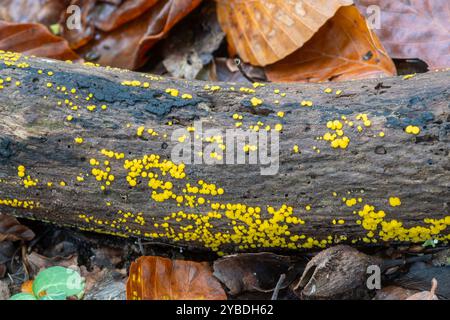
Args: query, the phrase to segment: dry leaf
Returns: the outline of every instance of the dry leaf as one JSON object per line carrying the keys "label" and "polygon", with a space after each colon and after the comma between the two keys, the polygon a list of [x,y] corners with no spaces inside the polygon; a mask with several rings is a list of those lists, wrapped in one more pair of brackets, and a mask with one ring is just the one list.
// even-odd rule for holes
{"label": "dry leaf", "polygon": [[380,290],[378,290],[375,297],[374,296],[374,300],[404,300],[418,291],[414,290],[408,289],[402,287],[396,286],[391,286],[384,287]]}
{"label": "dry leaf", "polygon": [[127,300],[198,300],[202,299],[211,300],[226,300],[227,297],[219,282],[213,276],[210,266],[205,262],[200,262],[177,260],[172,260],[165,258],[152,256],[141,257],[131,264],[127,284]]}
{"label": "dry leaf", "polygon": [[274,82],[306,82],[339,81],[386,76],[391,76],[396,73],[395,66],[376,36],[367,26],[365,19],[354,6],[348,6],[340,9],[333,18],[326,23],[313,38],[300,49],[281,61],[266,67],[267,77]]}
{"label": "dry leaf", "polygon": [[4,281],[0,280],[0,301],[9,299],[10,295],[10,293],[9,286],[7,281]]}
{"label": "dry leaf", "polygon": [[189,18],[179,24],[171,33],[164,43],[162,51],[164,58],[162,62],[167,71],[174,77],[188,79],[192,80],[196,78],[200,71],[214,59],[213,54],[220,46],[223,41],[225,36],[221,29],[217,19],[214,3],[210,2],[195,13],[191,14]]}
{"label": "dry leaf", "polygon": [[[77,49],[87,60],[91,60],[103,65],[107,65],[129,69],[136,69],[142,66],[148,59],[147,53],[153,46],[157,42],[163,38],[172,28],[177,23],[199,5],[202,0],[160,0],[148,10],[144,11],[145,7],[141,2],[141,6],[135,8],[134,16],[142,11],[138,17],[124,24],[116,23],[118,27],[110,31],[106,32],[96,28],[97,14],[99,4],[95,4],[95,0],[83,1],[83,5],[82,30],[71,30],[63,29],[63,35],[69,42],[72,48]],[[118,12],[122,12],[122,15],[127,15],[127,11],[120,9],[128,3],[126,1],[116,8]],[[117,17],[115,21],[121,21],[121,23],[126,20]],[[98,26],[107,29],[114,26],[105,27],[103,24]],[[106,17],[102,17],[99,21],[105,21]]]}
{"label": "dry leaf", "polygon": [[7,269],[5,265],[4,264],[0,264],[0,279],[4,277],[6,273]]}
{"label": "dry leaf", "polygon": [[263,67],[256,67],[242,62],[240,63],[242,72],[240,71],[235,62],[234,59],[226,58],[215,58],[213,62],[209,67],[209,73],[208,77],[203,78],[202,80],[210,81],[231,82],[239,83],[260,82],[266,82],[267,80]]}
{"label": "dry leaf", "polygon": [[54,35],[43,25],[31,23],[11,23],[0,21],[0,50],[20,52],[25,54],[62,60],[77,60],[79,59],[78,55],[69,48],[67,41],[60,37]]}
{"label": "dry leaf", "polygon": [[33,282],[33,280],[26,280],[28,281],[24,281],[21,286],[21,291],[22,293],[26,293],[33,294],[32,286]]}
{"label": "dry leaf", "polygon": [[[450,67],[450,4],[448,0],[398,0],[394,1],[390,0],[357,0],[356,2],[361,11],[365,13],[370,5],[377,5],[380,9],[380,29],[374,29],[390,56],[394,58],[419,58],[426,62],[431,69],[445,68]],[[372,13],[370,16],[375,17]]]}
{"label": "dry leaf", "polygon": [[432,280],[432,286],[430,290],[431,291],[423,291],[415,294],[407,298],[406,300],[439,300],[437,296],[435,294],[437,287],[437,281],[434,277]]}
{"label": "dry leaf", "polygon": [[438,297],[442,299],[450,299],[450,265],[440,267],[436,267],[431,264],[421,262],[417,262],[411,265],[407,273],[393,279],[393,283],[402,287],[420,291],[425,291],[429,289],[432,279],[435,278],[439,284],[439,288],[435,292]]}
{"label": "dry leaf", "polygon": [[[16,241],[20,240],[24,241],[28,241],[33,239],[35,235],[29,228],[23,225],[15,218],[11,216],[0,214],[0,242],[5,241]],[[0,33],[1,35],[1,30]]]}
{"label": "dry leaf", "polygon": [[96,28],[106,32],[115,29],[128,22],[138,17],[158,2],[158,0],[125,0],[121,2],[119,6],[117,4],[104,2],[103,3],[99,3],[97,13],[94,21]]}
{"label": "dry leaf", "polygon": [[54,266],[68,267],[66,268],[72,267],[78,265],[77,260],[78,262],[78,255],[71,255],[67,257],[56,256],[54,257],[47,257],[39,254],[35,252],[31,252],[27,257],[27,259],[31,268],[31,272],[36,275],[42,270]]}
{"label": "dry leaf", "polygon": [[17,249],[14,243],[10,241],[1,241],[0,244],[0,279],[3,278],[7,271],[7,266],[13,257],[16,253]]}
{"label": "dry leaf", "polygon": [[69,4],[71,0],[3,0],[0,9],[0,19],[8,22],[25,23],[40,23],[49,26],[56,23],[60,20],[62,14]]}
{"label": "dry leaf", "polygon": [[237,53],[243,61],[260,66],[271,64],[284,58],[305,44],[319,29],[329,19],[334,16],[339,7],[352,4],[353,0],[222,0],[218,0],[218,17],[223,29],[227,35],[231,55]]}
{"label": "dry leaf", "polygon": [[224,257],[214,262],[214,276],[226,285],[232,295],[236,295],[246,291],[270,292],[274,289],[282,273],[287,275],[286,279],[283,283],[282,289],[289,285],[302,271],[303,267],[295,264],[296,261],[286,256],[282,256],[270,253],[256,253],[254,254],[239,254]]}
{"label": "dry leaf", "polygon": [[113,270],[105,268],[101,269],[94,267],[92,271],[88,271],[83,265],[81,268],[81,274],[86,280],[85,294],[82,300],[126,300],[126,287],[125,289],[126,275],[126,270]]}
{"label": "dry leaf", "polygon": [[367,269],[369,265],[381,265],[381,261],[375,258],[368,256],[349,246],[343,245],[338,245],[327,249],[317,254],[307,265],[302,276],[293,289],[297,296],[306,299],[356,299],[367,298],[370,294],[366,284],[367,276]]}

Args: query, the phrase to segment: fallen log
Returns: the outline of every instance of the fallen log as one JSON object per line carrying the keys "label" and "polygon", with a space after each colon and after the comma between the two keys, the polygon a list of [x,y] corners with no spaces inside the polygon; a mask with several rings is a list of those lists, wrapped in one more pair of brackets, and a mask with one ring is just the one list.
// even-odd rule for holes
{"label": "fallen log", "polygon": [[[423,74],[404,78],[400,77],[328,84],[207,84],[203,82],[177,80],[92,65],[79,65],[1,52],[0,58],[0,209],[2,213],[100,232],[227,252],[240,251],[313,248],[341,242],[364,244],[399,242],[421,242],[432,239],[446,242],[450,239],[449,82],[450,71]],[[245,129],[249,132],[268,133],[269,153],[264,166],[264,145],[248,141],[243,145],[229,143],[226,129]],[[235,154],[260,155],[259,163],[235,164],[238,159],[226,157],[235,144]],[[183,155],[184,162],[174,161],[173,154]],[[194,141],[203,143],[201,150],[188,143]],[[209,136],[205,129],[219,130]],[[211,161],[220,163],[226,160],[227,164],[206,164]]]}

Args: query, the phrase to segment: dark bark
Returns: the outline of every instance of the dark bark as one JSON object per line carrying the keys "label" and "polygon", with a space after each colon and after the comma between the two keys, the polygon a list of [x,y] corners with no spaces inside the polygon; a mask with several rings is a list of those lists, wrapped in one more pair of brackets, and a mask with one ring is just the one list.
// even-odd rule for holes
{"label": "dark bark", "polygon": [[[246,93],[238,90],[246,85],[220,83],[218,91],[204,90],[205,83],[168,79],[156,80],[128,71],[83,66],[39,59],[20,58],[15,66],[5,66],[3,57],[0,61],[0,77],[4,82],[0,95],[0,210],[4,213],[97,231],[152,239],[156,241],[212,248],[216,250],[252,250],[256,247],[267,250],[283,247],[310,247],[308,241],[368,243],[371,238],[367,236],[370,226],[378,243],[385,241],[419,242],[432,238],[449,239],[450,170],[449,151],[449,72],[428,73],[406,80],[400,77],[328,84],[272,84],[256,88],[256,93]],[[186,183],[193,185],[200,179],[224,189],[221,195],[194,195],[207,201],[193,208],[186,206],[186,200],[179,207],[176,198],[160,202],[152,200],[148,177],[138,177],[136,187],[129,184],[123,162],[152,154],[168,160],[175,142],[169,138],[174,129],[193,125],[194,120],[202,119],[204,128],[235,128],[234,112],[243,116],[243,128],[260,121],[274,128],[277,123],[284,125],[280,137],[280,172],[273,176],[262,176],[258,165],[186,165],[186,178],[176,179],[153,168],[163,182],[172,181],[174,194],[182,195]],[[316,139],[329,131],[327,122],[337,119],[344,123],[344,135],[351,139],[346,149],[332,148],[330,142]],[[212,211],[211,203],[240,204],[261,208],[260,218],[255,213],[227,215],[225,210],[216,210],[221,216],[200,219]],[[292,216],[304,220],[305,224],[293,224],[291,219],[275,221],[266,206],[279,208],[284,204],[293,208]],[[105,170],[104,160],[109,161],[114,180],[104,191],[92,173],[93,167]],[[380,236],[384,224],[395,220],[403,223],[402,227],[394,227],[392,237]],[[380,220],[375,222],[358,214],[366,205],[372,205]],[[123,159],[109,158],[101,153],[102,148],[125,154]],[[158,137],[145,133],[139,137],[136,132],[140,126],[157,131]],[[405,133],[405,128],[410,125],[418,126],[421,130],[418,135]],[[38,180],[37,185],[25,189],[23,180],[28,177]],[[357,119],[358,114],[365,114],[372,123],[367,127]],[[327,86],[343,91],[341,95],[323,93]],[[393,207],[389,204],[389,197],[399,197],[402,205]],[[141,81],[141,87],[124,86],[122,81]],[[263,99],[262,105],[254,107],[250,101],[254,96]],[[33,202],[23,209],[23,204],[14,206],[14,199]],[[177,98],[165,92],[167,87],[179,90]],[[181,210],[186,214],[173,219],[163,219]],[[313,100],[313,107],[301,107],[302,100]],[[350,207],[341,198],[356,199],[356,204]],[[25,166],[25,177],[19,177],[19,166]],[[352,128],[342,120],[342,116],[355,123]],[[30,63],[24,68],[16,67],[20,61]],[[270,227],[259,229],[258,219]],[[99,161],[101,165],[90,165],[91,158]],[[192,94],[192,99],[180,98],[185,93]],[[95,111],[86,110],[87,105],[96,105]],[[277,117],[277,111],[285,111],[284,118]],[[299,145],[300,153],[293,152],[293,145]],[[72,100],[73,106],[65,104],[64,99]],[[144,82],[150,82],[150,88],[142,88]],[[74,142],[77,137],[83,138],[82,144]],[[235,231],[235,226],[243,226],[240,233]],[[192,230],[179,230],[191,224]],[[415,225],[424,228],[411,231]],[[366,228],[356,223],[361,219]],[[274,88],[287,95],[276,94]],[[84,181],[78,181],[77,176],[83,176]]]}

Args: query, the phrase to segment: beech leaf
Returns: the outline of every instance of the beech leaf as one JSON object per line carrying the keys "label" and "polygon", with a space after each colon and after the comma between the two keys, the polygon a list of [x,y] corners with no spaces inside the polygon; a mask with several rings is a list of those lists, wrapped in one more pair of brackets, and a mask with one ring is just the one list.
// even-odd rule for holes
{"label": "beech leaf", "polygon": [[311,40],[300,49],[286,58],[266,68],[267,77],[274,82],[308,82],[339,81],[379,77],[396,75],[395,66],[375,34],[369,29],[364,18],[355,6],[347,6],[340,9],[333,18],[328,21]]}

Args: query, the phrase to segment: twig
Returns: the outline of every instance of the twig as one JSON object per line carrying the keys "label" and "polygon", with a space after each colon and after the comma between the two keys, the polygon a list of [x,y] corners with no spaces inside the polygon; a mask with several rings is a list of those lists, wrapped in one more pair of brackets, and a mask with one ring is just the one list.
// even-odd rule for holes
{"label": "twig", "polygon": [[249,76],[245,71],[242,66],[242,62],[241,62],[240,58],[235,58],[234,61],[237,67],[240,72],[246,79],[252,83],[253,83],[257,82]]}
{"label": "twig", "polygon": [[137,243],[138,244],[141,255],[145,255],[145,253],[144,248],[142,244],[141,238],[138,238]]}
{"label": "twig", "polygon": [[276,300],[278,299],[278,295],[281,288],[282,284],[286,277],[286,275],[285,274],[281,274],[279,279],[274,290],[272,295],[271,300]]}

